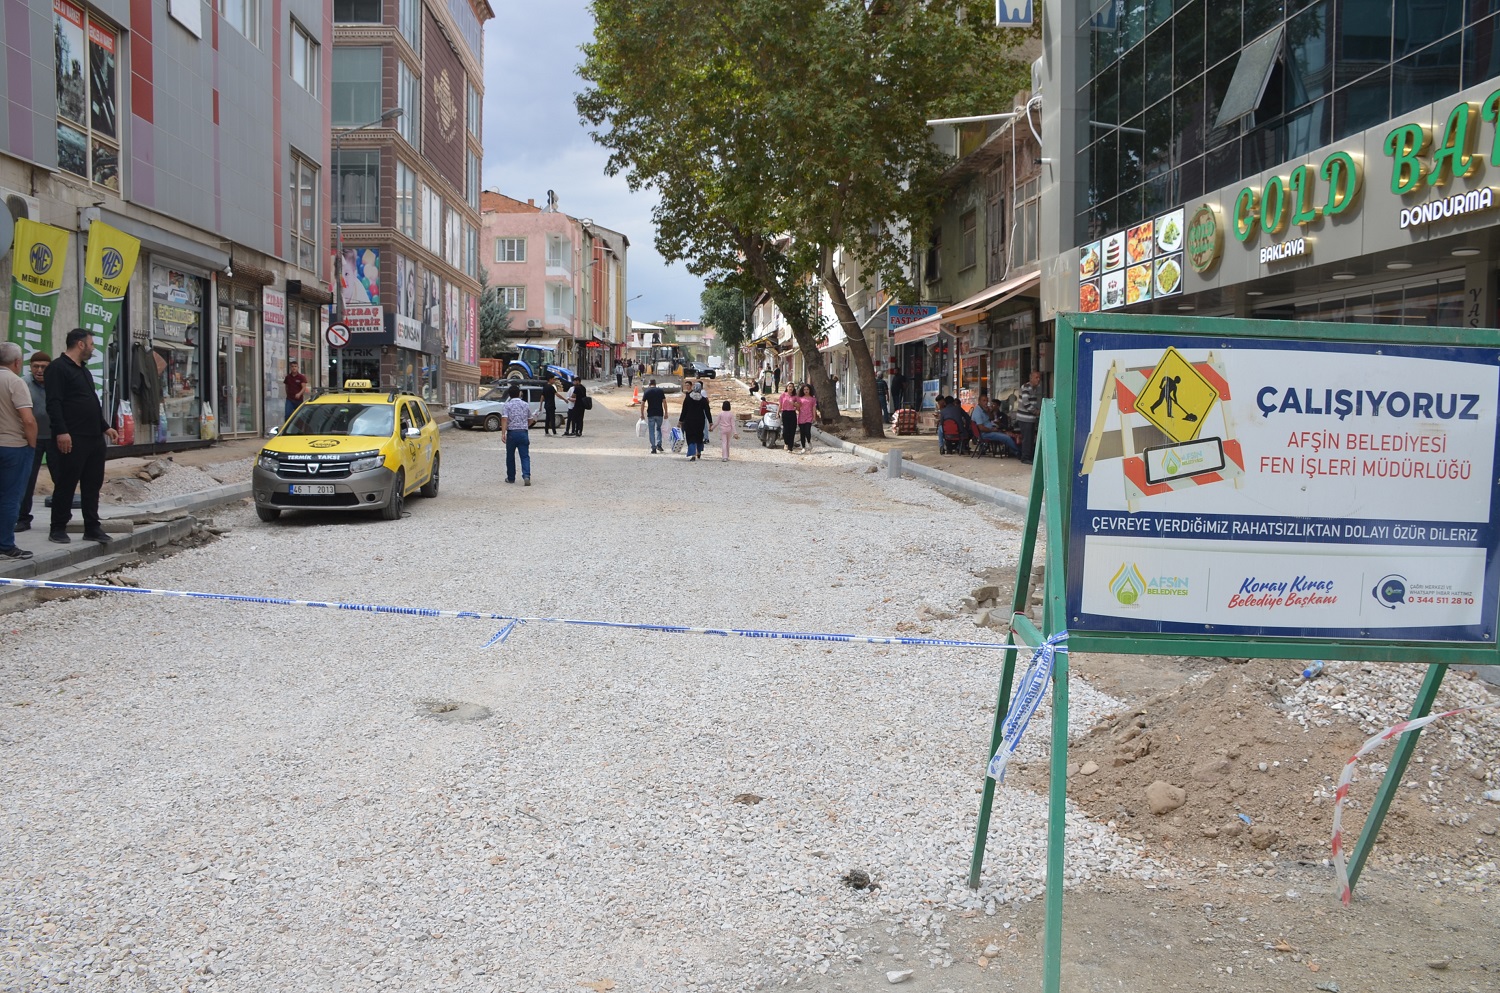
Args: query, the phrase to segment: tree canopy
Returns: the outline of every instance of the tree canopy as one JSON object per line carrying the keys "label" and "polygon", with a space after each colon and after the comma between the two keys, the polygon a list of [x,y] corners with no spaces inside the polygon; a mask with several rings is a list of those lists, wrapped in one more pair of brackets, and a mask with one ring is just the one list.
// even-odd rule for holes
{"label": "tree canopy", "polygon": [[1019,33],[997,30],[989,0],[594,0],[596,31],[580,71],[588,86],[576,102],[596,141],[611,151],[607,171],[624,174],[632,189],[653,188],[661,198],[654,214],[658,252],[713,280],[746,273],[770,294],[785,316],[804,355],[825,421],[838,417],[833,392],[816,347],[819,284],[828,294],[851,347],[864,399],[862,423],[867,434],[882,434],[871,356],[832,266],[835,248],[858,261],[864,278],[880,277],[887,288],[905,288],[911,231],[924,232],[940,201],[937,180],[949,160],[931,140],[925,119],[1006,108],[1026,68],[1005,53]]}
{"label": "tree canopy", "polygon": [[479,314],[480,336],[480,356],[487,358],[497,358],[510,347],[509,333],[512,329],[509,309],[498,288],[488,286],[487,271],[481,265],[480,272],[481,293]]}

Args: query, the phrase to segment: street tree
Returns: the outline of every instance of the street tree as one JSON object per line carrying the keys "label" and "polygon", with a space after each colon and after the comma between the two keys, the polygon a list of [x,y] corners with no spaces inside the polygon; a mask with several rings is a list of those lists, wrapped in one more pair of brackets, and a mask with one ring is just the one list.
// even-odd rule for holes
{"label": "street tree", "polygon": [[498,358],[510,348],[509,334],[512,329],[510,311],[498,287],[489,287],[487,271],[480,266],[481,299],[479,316],[480,332],[480,356],[486,358]]}
{"label": "street tree", "polygon": [[658,251],[710,279],[745,272],[770,294],[784,314],[805,357],[824,421],[838,417],[833,391],[817,349],[820,288],[847,338],[862,394],[861,424],[866,436],[883,435],[871,352],[835,268],[835,253],[858,262],[862,280],[879,279],[892,294],[906,295],[910,244],[925,237],[940,202],[939,177],[951,160],[932,141],[927,118],[991,111],[1025,80],[1025,65],[1010,52],[1021,36],[994,28],[991,4],[983,0],[595,0],[596,32],[580,72],[590,87],[578,97],[578,109],[610,154],[609,172],[624,172],[633,189],[654,188],[661,196],[655,213]]}
{"label": "street tree", "polygon": [[700,295],[700,320],[706,326],[712,327],[731,367],[736,365],[734,358],[738,350],[748,339],[748,295],[743,287],[727,280],[717,280],[708,283]]}

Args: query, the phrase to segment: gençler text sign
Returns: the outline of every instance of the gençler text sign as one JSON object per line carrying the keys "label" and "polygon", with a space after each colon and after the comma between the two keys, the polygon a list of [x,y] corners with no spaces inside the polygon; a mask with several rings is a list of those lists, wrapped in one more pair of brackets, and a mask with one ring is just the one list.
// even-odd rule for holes
{"label": "gen\u00e7ler text sign", "polygon": [[1494,643],[1497,596],[1497,401],[1500,397],[1500,355],[1484,348],[1091,332],[1080,336],[1076,450],[1080,455],[1072,509],[1068,598],[1070,629],[1327,638],[1361,637]]}

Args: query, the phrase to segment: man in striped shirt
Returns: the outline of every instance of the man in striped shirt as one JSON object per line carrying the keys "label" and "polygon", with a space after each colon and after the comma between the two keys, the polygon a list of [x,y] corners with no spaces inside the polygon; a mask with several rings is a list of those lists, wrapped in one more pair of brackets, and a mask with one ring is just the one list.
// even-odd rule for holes
{"label": "man in striped shirt", "polygon": [[529,403],[521,397],[519,385],[512,385],[507,394],[507,399],[501,409],[502,430],[505,436],[506,452],[506,483],[514,484],[516,476],[516,458],[519,451],[524,486],[531,486],[531,467],[529,453],[529,430],[531,411]]}

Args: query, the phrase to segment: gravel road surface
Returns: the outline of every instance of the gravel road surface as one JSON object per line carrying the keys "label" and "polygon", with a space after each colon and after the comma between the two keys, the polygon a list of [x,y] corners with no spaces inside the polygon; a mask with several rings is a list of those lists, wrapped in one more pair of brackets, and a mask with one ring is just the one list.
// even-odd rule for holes
{"label": "gravel road surface", "polygon": [[[55,601],[7,618],[0,664],[4,687],[0,879],[3,989],[212,990],[746,990],[851,967],[870,954],[870,927],[902,928],[914,936],[913,957],[942,967],[944,913],[995,908],[1039,893],[1045,840],[1044,800],[1017,788],[999,794],[984,888],[964,887],[1000,655],[988,652],[759,641],[530,624],[488,649],[494,624],[118,595]],[[1013,562],[1018,528],[1002,511],[963,504],[913,481],[889,481],[850,456],[761,450],[747,433],[730,463],[648,454],[632,419],[597,405],[581,439],[533,437],[534,486],[505,486],[498,435],[445,432],[442,494],[409,502],[405,520],[290,515],[265,526],[244,506],[223,512],[226,539],[140,568],[130,578],[143,586],[628,621],[893,634],[926,604],[950,608],[977,584],[976,574]],[[1110,829],[1081,819],[1072,825],[1070,880],[1160,872]],[[1074,724],[1085,729],[1116,702],[1076,684]],[[945,638],[993,636],[964,618],[920,621],[919,631]],[[858,868],[877,886],[855,890],[842,877]]]}

